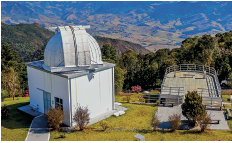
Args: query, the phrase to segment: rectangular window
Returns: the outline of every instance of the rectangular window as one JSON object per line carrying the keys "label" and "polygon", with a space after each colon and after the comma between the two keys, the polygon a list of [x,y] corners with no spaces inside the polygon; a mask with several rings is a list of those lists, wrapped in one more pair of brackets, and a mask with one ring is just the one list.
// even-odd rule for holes
{"label": "rectangular window", "polygon": [[61,106],[62,111],[63,109],[63,100],[59,98],[55,97],[55,105],[57,105]]}

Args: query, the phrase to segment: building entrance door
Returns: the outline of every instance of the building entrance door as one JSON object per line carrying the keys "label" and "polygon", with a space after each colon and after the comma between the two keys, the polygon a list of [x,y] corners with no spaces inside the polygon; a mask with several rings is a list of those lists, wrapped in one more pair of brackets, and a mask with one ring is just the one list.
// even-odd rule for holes
{"label": "building entrance door", "polygon": [[43,93],[44,105],[44,112],[51,109],[51,94],[47,92],[44,91]]}

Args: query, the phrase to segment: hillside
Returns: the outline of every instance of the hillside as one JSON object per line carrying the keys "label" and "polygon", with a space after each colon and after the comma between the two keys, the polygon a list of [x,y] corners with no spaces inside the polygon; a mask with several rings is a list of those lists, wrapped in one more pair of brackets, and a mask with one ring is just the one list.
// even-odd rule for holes
{"label": "hillside", "polygon": [[2,15],[1,20],[7,24],[28,23],[39,23],[45,27],[73,24],[80,25],[91,25],[90,34],[94,36],[108,37],[114,39],[118,39],[142,45],[145,48],[153,52],[163,48],[173,48],[180,47],[183,40],[189,37],[193,37],[196,35],[201,36],[205,34],[210,34],[214,36],[217,33],[223,33],[232,29],[232,21],[231,17],[232,9],[232,2],[228,1],[198,1],[194,2],[184,1],[176,2],[178,1],[167,1],[163,2],[155,1],[93,1],[95,2],[87,1],[64,1],[66,2],[58,1],[31,1],[27,2],[23,1],[1,1],[1,11]]}
{"label": "hillside", "polygon": [[[30,61],[34,61],[43,58],[43,53],[46,45],[49,40],[54,34],[54,32],[52,32],[44,28],[44,27],[37,23],[29,24],[24,24],[8,25],[4,23],[2,23],[1,28],[2,26],[1,33],[2,31],[1,39],[1,43],[3,44],[8,43],[13,49],[18,51],[21,61],[27,62]],[[150,52],[141,46],[141,45],[121,40],[108,38],[104,37],[95,36],[94,38],[96,39],[99,44],[100,48],[102,45],[106,43],[110,43],[113,47],[115,47],[118,52],[118,55],[121,56],[121,53],[126,50],[131,49],[135,52],[138,53],[143,53],[145,54]]]}
{"label": "hillside", "polygon": [[141,45],[130,42],[117,39],[105,38],[107,37],[94,36],[94,37],[97,41],[100,47],[104,46],[103,45],[103,44],[108,43],[112,46],[116,48],[117,52],[117,53],[120,57],[122,53],[123,52],[127,50],[131,49],[136,53],[141,53],[146,54],[150,52],[150,51],[142,47]]}
{"label": "hillside", "polygon": [[35,23],[31,24],[24,24],[8,25],[4,23],[1,23],[1,44],[3,44],[8,43],[14,50],[18,51],[21,61],[24,61],[27,56],[36,51],[42,47],[46,46],[45,45],[48,41],[54,34],[55,33],[48,30],[39,24]]}

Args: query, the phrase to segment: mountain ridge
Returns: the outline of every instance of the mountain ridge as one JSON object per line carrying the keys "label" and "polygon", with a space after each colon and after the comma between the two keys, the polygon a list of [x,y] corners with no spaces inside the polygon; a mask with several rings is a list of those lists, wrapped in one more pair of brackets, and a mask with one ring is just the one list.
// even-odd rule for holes
{"label": "mountain ridge", "polygon": [[[8,43],[14,50],[18,51],[21,61],[27,62],[41,59],[47,43],[50,39],[55,33],[51,31],[50,31],[39,24],[38,23],[28,24],[24,24],[8,25],[4,23],[1,23],[1,43],[2,45],[6,43]],[[141,45],[117,39],[113,39],[105,37],[95,36],[94,37],[97,41],[98,42],[100,47],[101,47],[106,43],[110,43],[117,51],[117,53],[120,57],[122,52],[131,49],[135,52],[137,53],[141,53],[145,54],[150,52],[149,51],[141,46]]]}
{"label": "mountain ridge", "polygon": [[[114,39],[119,39],[139,44],[149,50],[154,52],[161,48],[173,48],[180,47],[182,41],[188,37],[201,36],[205,34],[215,35],[217,33],[223,33],[232,29],[232,8],[232,2],[225,1],[219,2],[208,2],[210,1],[192,2],[185,1],[177,2],[169,2],[147,1],[143,2],[135,1],[96,1],[92,2],[88,1],[80,1],[64,2],[58,1],[26,2],[22,1],[14,2],[2,2],[2,21],[8,24],[21,23],[39,23],[45,27],[66,25],[70,24],[81,25],[91,25],[90,35],[108,37]],[[28,11],[32,11],[31,14],[24,14]]]}

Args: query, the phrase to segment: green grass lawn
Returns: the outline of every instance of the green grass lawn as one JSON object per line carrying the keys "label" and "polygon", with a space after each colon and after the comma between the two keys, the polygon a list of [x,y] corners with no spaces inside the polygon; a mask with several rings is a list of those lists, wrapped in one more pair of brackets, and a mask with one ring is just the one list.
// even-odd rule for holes
{"label": "green grass lawn", "polygon": [[144,136],[146,141],[210,141],[219,140],[228,141],[232,141],[232,133],[228,131],[207,131],[203,133],[201,133],[198,131],[186,131],[180,130],[175,132],[165,131],[152,132],[151,130],[134,131],[130,131],[126,130],[125,131],[111,130],[102,131],[98,130],[85,130],[84,132],[82,131],[77,131],[72,133],[66,134],[66,138],[60,138],[60,132],[52,132],[51,134],[50,141],[132,141],[135,139],[133,138],[136,134],[140,134]]}
{"label": "green grass lawn", "polygon": [[[222,95],[222,98],[230,98],[230,95]],[[225,102],[230,102],[230,99],[221,99]]]}
{"label": "green grass lawn", "polygon": [[9,111],[9,118],[7,119],[2,119],[1,122],[1,140],[4,141],[25,141],[25,139],[27,136],[29,127],[34,117],[17,109],[18,108],[25,105],[29,104],[29,97],[16,97],[14,101],[12,98],[6,98],[2,103],[1,101],[1,106],[5,105],[5,104],[10,108]]}
{"label": "green grass lawn", "polygon": [[[109,126],[112,128],[116,128],[131,129],[135,129],[133,128],[140,129],[151,129],[151,125],[150,122],[152,118],[155,114],[158,108],[156,107],[158,106],[141,105],[125,103],[124,102],[123,107],[125,107],[129,110],[126,110],[124,115],[117,117],[112,116],[104,120],[109,124]],[[101,128],[101,127],[98,122],[90,126],[92,128]]]}
{"label": "green grass lawn", "polygon": [[[82,131],[77,131],[70,133],[66,133],[64,138],[60,138],[60,135],[64,133],[51,131],[50,141],[133,141],[136,134],[140,134],[144,136],[146,141],[210,141],[219,140],[232,141],[232,131],[224,131],[220,130],[214,131],[207,131],[201,134],[199,131],[195,131],[179,130],[175,132],[166,131],[162,131],[152,132],[150,123],[152,115],[154,115],[157,110],[157,106],[139,105],[135,104],[123,103],[123,107],[129,108],[124,115],[117,117],[112,116],[104,120],[108,123],[112,130],[101,131],[101,128],[99,122],[89,126],[88,128],[97,128],[94,130],[89,130],[89,129]],[[121,97],[116,97],[116,102],[124,102]],[[138,96],[136,93],[131,96]],[[135,128],[141,130],[131,130]],[[124,130],[116,130],[120,128]]]}
{"label": "green grass lawn", "polygon": [[[224,111],[226,114],[228,121],[227,119],[227,123],[230,129],[232,130],[232,120],[230,120],[228,119],[228,115],[226,110],[227,109],[231,109],[231,105],[224,105],[226,109],[225,110],[224,108]],[[232,110],[230,110],[231,115],[232,114]]]}

